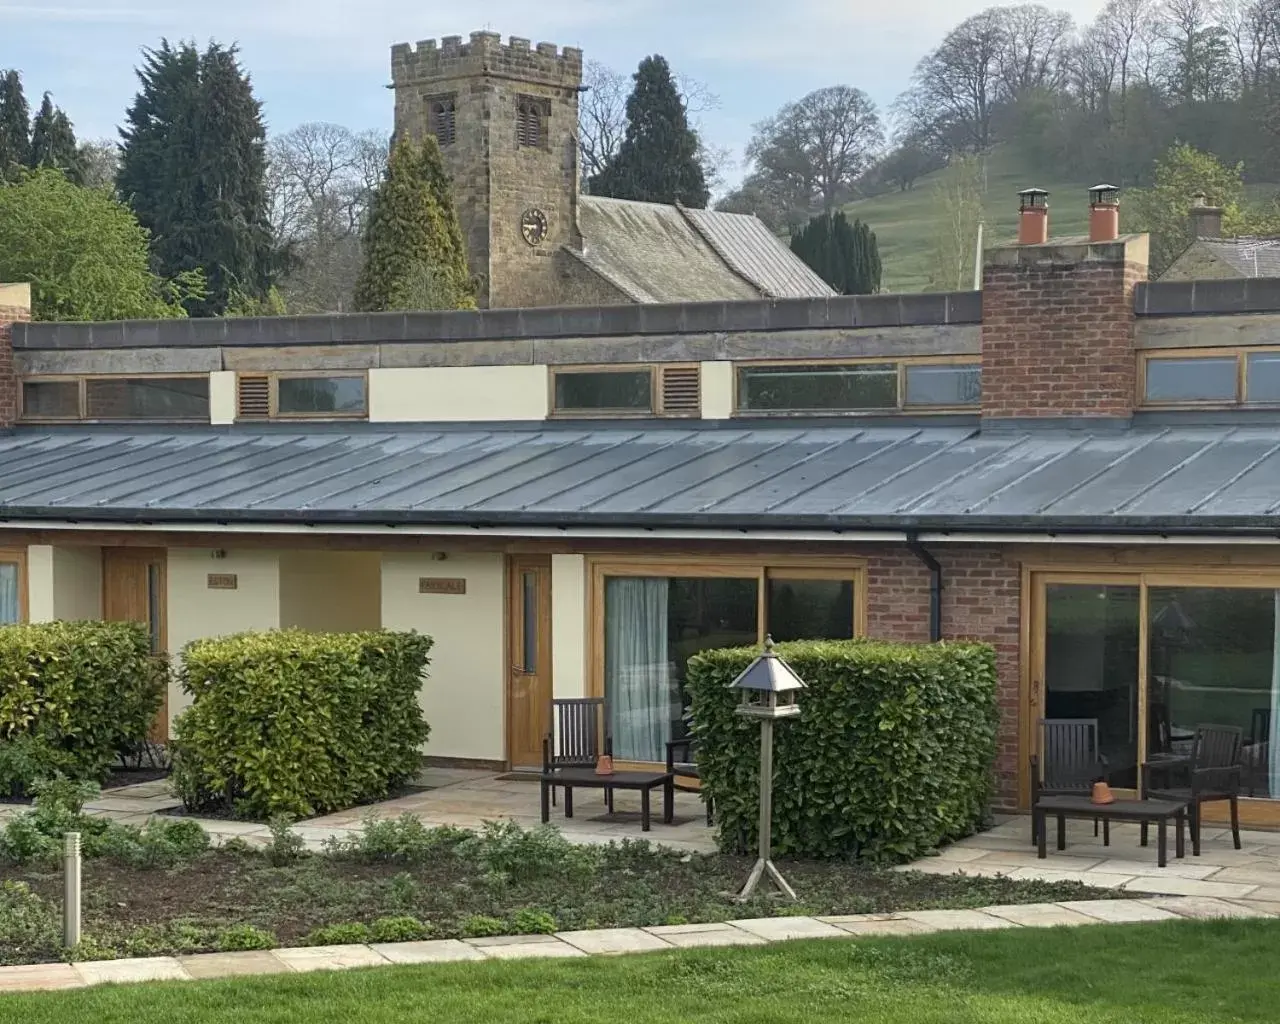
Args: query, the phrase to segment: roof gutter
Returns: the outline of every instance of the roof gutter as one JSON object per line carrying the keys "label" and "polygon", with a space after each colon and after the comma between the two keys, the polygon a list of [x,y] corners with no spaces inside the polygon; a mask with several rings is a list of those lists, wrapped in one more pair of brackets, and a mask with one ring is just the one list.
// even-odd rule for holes
{"label": "roof gutter", "polygon": [[919,534],[913,531],[907,534],[906,545],[916,558],[929,570],[930,578],[929,629],[931,642],[937,642],[942,639],[941,616],[941,597],[943,582],[941,563],[921,544]]}

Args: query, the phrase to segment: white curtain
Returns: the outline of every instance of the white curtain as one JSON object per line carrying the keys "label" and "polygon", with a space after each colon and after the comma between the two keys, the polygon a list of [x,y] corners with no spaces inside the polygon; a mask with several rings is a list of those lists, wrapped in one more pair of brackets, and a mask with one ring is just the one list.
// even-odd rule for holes
{"label": "white curtain", "polygon": [[664,578],[640,578],[612,577],[606,581],[605,608],[605,685],[616,758],[660,762],[666,759],[665,743],[671,738],[671,697],[668,636],[668,580]]}
{"label": "white curtain", "polygon": [[0,624],[16,623],[20,620],[19,575],[18,566],[13,563],[0,563]]}
{"label": "white curtain", "polygon": [[[1268,794],[1273,798],[1280,797],[1280,745],[1277,741],[1280,724],[1280,589],[1275,594],[1275,606],[1273,641],[1273,670],[1271,686],[1269,725],[1267,739]],[[1250,769],[1257,772],[1257,761],[1253,761]]]}

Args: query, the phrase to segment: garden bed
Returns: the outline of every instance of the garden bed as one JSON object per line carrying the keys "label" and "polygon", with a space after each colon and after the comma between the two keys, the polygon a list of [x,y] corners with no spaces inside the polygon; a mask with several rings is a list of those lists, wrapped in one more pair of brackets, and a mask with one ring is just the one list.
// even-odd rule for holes
{"label": "garden bed", "polygon": [[[221,806],[215,806],[203,809],[189,810],[180,804],[162,809],[155,813],[171,817],[240,822],[265,825],[270,823],[271,818],[241,814]],[[344,811],[373,806],[384,802],[431,791],[440,787],[425,785],[410,782],[393,788],[384,795],[360,801],[350,806],[338,809]],[[314,815],[295,819],[295,824],[301,824],[328,816],[337,811],[326,811]]]}
{"label": "garden bed", "polygon": [[[525,832],[512,825],[494,825],[480,835],[456,829],[429,830],[404,820],[372,826],[332,853],[306,855],[281,834],[265,852],[239,844],[194,856],[168,868],[133,866],[106,858],[84,864],[85,945],[74,955],[86,958],[184,953],[259,946],[460,936],[705,922],[786,914],[848,914],[1133,896],[1074,884],[901,872],[839,862],[785,861],[781,867],[801,897],[797,905],[763,893],[740,905],[732,897],[750,870],[751,859],[717,855],[693,855],[632,841],[606,847],[574,847],[552,829]],[[57,918],[62,878],[48,865],[0,867],[0,876],[28,884],[34,896],[19,913],[0,905],[0,964],[59,960]]]}

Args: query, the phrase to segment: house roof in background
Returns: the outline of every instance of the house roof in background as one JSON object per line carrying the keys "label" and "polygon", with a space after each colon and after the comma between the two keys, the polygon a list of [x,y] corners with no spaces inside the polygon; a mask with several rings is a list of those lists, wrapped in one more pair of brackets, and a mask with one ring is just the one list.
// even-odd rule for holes
{"label": "house roof in background", "polygon": [[969,424],[819,425],[736,423],[715,426],[631,422],[605,425],[585,424],[309,427],[142,429],[78,427],[22,428],[0,437],[0,519],[62,521],[320,523],[500,526],[872,530],[1120,530],[1139,532],[1226,530],[1280,531],[1280,438],[1273,424],[1074,429],[1052,427],[982,433]]}
{"label": "house roof in background", "polygon": [[1218,239],[1198,239],[1194,244],[1202,247],[1209,253],[1228,265],[1241,278],[1271,278],[1280,277],[1280,238],[1238,237]]}
{"label": "house roof in background", "polygon": [[756,216],[705,210],[680,208],[683,213],[724,260],[739,274],[753,283],[765,298],[794,298],[836,295],[835,291],[785,244]]}

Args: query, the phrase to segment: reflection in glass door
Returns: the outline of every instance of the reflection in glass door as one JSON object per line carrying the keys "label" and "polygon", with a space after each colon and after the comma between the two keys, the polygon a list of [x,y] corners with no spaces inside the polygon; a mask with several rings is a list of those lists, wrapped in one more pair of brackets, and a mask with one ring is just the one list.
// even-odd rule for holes
{"label": "reflection in glass door", "polygon": [[1140,726],[1139,713],[1140,588],[1137,582],[1117,584],[1044,583],[1041,595],[1043,642],[1040,647],[1039,679],[1043,687],[1043,703],[1033,716],[1051,719],[1098,719],[1100,753],[1106,758],[1111,784],[1121,788],[1137,788]]}

